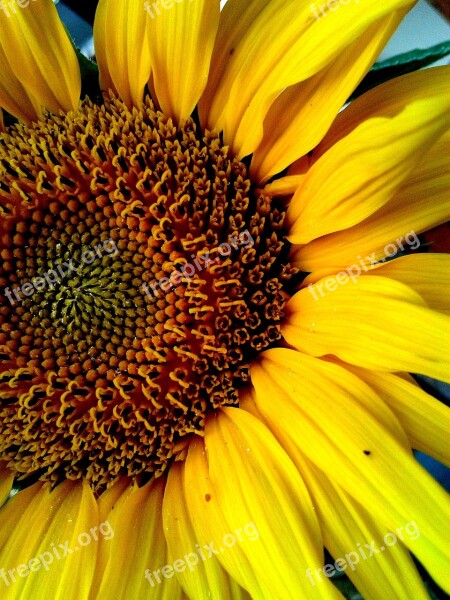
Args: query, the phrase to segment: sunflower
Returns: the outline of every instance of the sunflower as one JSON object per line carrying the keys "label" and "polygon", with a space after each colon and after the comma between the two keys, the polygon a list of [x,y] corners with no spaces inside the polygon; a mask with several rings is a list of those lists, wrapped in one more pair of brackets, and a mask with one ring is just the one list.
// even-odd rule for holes
{"label": "sunflower", "polygon": [[101,93],[82,97],[79,60],[51,0],[0,3],[0,105],[5,112],[0,137],[0,361],[0,589],[4,600],[184,600],[285,600],[342,598],[331,577],[344,570],[366,600],[419,600],[429,598],[411,553],[447,592],[446,535],[447,494],[415,460],[412,448],[450,464],[446,409],[417,385],[411,372],[450,382],[450,302],[443,292],[450,279],[450,260],[446,254],[418,254],[419,234],[447,221],[450,213],[448,146],[450,135],[449,67],[437,67],[396,78],[364,94],[341,110],[412,4],[409,0],[364,0],[325,4],[318,15],[306,0],[230,0],[221,13],[218,0],[99,1],[93,30]]}

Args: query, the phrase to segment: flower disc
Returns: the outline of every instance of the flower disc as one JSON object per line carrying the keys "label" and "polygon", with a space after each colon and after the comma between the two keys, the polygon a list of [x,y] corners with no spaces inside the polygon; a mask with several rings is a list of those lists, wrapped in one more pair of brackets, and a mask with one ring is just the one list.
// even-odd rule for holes
{"label": "flower disc", "polygon": [[288,262],[289,246],[284,237],[284,211],[271,198],[257,192],[248,177],[245,164],[233,157],[213,132],[200,133],[192,119],[178,128],[148,101],[140,110],[130,110],[113,96],[100,107],[86,100],[79,112],[41,120],[30,127],[18,125],[1,137],[0,153],[2,168],[0,247],[2,261],[0,284],[2,291],[0,347],[0,451],[19,476],[53,480],[86,478],[99,493],[120,475],[145,478],[161,473],[171,459],[181,458],[190,434],[202,434],[205,415],[221,406],[238,404],[238,390],[248,379],[249,361],[281,338],[280,327],[290,281],[295,272]]}

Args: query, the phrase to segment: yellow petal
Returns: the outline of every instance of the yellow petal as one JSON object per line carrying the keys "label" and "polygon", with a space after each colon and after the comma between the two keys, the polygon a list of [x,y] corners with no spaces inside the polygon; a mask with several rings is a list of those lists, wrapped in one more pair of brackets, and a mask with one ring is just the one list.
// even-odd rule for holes
{"label": "yellow petal", "polygon": [[257,16],[267,7],[259,0],[249,0],[244,3],[239,0],[228,0],[220,14],[219,24],[211,60],[211,66],[206,87],[199,103],[199,112],[203,127],[213,129],[209,115],[216,91],[236,49],[240,44]]}
{"label": "yellow petal", "polygon": [[300,454],[304,454],[332,479],[338,477],[339,484],[356,500],[363,505],[373,517],[392,531],[412,521],[416,523],[421,535],[417,539],[405,538],[404,543],[421,561],[440,585],[448,588],[447,521],[450,504],[446,493],[412,456],[372,414],[360,405],[359,399],[366,389],[365,384],[341,367],[288,349],[273,349],[262,354],[259,363],[251,366],[251,379],[256,391],[255,397],[258,408],[281,443],[287,437]]}
{"label": "yellow petal", "polygon": [[[311,494],[319,519],[325,545],[334,558],[323,569],[307,570],[305,576],[312,586],[320,585],[326,578],[335,574],[336,566],[345,571],[365,598],[385,600],[395,600],[415,598],[424,600],[428,598],[420,578],[408,552],[400,542],[392,548],[393,537],[382,524],[378,523],[367,511],[339,486],[337,482],[326,475],[305,457],[287,435],[279,432],[278,439],[292,459],[302,476]],[[241,394],[240,405],[242,409],[250,412],[265,422],[256,404],[256,394],[253,387]],[[418,532],[413,523],[409,523],[396,533],[401,540],[406,535],[417,537]],[[388,545],[383,546],[384,537],[387,533]],[[379,554],[387,549],[388,554]],[[379,546],[372,547],[380,540]]]}
{"label": "yellow petal", "polygon": [[450,296],[442,291],[450,289],[450,255],[446,254],[416,254],[404,256],[386,263],[377,265],[371,270],[367,271],[367,275],[388,277],[407,285],[420,294],[430,308],[446,313],[450,315]]}
{"label": "yellow petal", "polygon": [[263,191],[267,194],[273,196],[291,196],[296,190],[302,182],[302,176],[291,175],[293,176],[286,176],[275,180],[264,186]]}
{"label": "yellow petal", "polygon": [[[186,494],[197,496],[196,505],[216,503],[225,519],[215,532],[216,540],[219,532],[223,538],[218,547],[218,558],[237,580],[240,572],[234,573],[225,558],[238,547],[244,554],[263,591],[263,597],[248,588],[252,598],[279,598],[296,600],[308,593],[308,598],[340,598],[331,584],[326,585],[320,590],[310,590],[309,585],[298,577],[298,571],[323,564],[322,542],[319,527],[310,498],[296,469],[284,451],[267,429],[258,419],[239,409],[226,409],[207,420],[205,428],[205,446],[211,487],[206,497],[201,495],[203,491],[186,487]],[[240,536],[243,543],[237,543]]]}
{"label": "yellow petal", "polygon": [[264,186],[263,193],[266,193],[272,196],[291,196],[303,183],[306,177],[311,164],[310,156],[309,154],[300,158],[290,165],[286,175],[272,181]]}
{"label": "yellow petal", "polygon": [[[393,106],[389,105],[384,115],[379,110],[339,140],[313,164],[302,186],[293,197],[287,215],[291,225],[289,239],[296,244],[304,244],[321,236],[350,227],[362,221],[387,203],[397,192],[403,183],[413,171],[430,145],[436,142],[450,126],[450,68],[442,67],[419,72],[421,87],[416,78],[405,77],[392,80],[389,89],[392,102],[399,111],[392,116]],[[415,90],[414,99],[407,105],[399,106],[399,97],[410,84]],[[364,105],[365,95],[353,103]],[[385,84],[384,95],[389,95]],[[368,103],[373,98],[369,92]]]}
{"label": "yellow petal", "polygon": [[21,8],[17,5],[8,4],[9,18],[2,18],[2,26],[0,30],[0,43],[10,67],[25,90],[28,96],[35,98],[37,103],[56,113],[61,109],[66,111],[75,110],[78,105],[81,88],[81,79],[78,62],[74,49],[61,22],[52,0],[31,0],[27,8]]}
{"label": "yellow petal", "polygon": [[165,491],[163,506],[163,523],[168,546],[168,561],[176,570],[178,579],[190,598],[197,600],[208,600],[216,597],[222,600],[250,600],[250,596],[232,580],[217,559],[215,555],[209,556],[209,551],[201,545],[196,537],[189,515],[185,498],[184,481],[184,469],[181,462],[176,462],[171,466]]}
{"label": "yellow petal", "polygon": [[[93,29],[95,52],[96,61],[99,67],[99,76],[101,89],[105,92],[111,90],[117,94],[117,89],[116,89],[112,79],[108,64],[108,57],[106,48],[108,36],[110,33],[106,27],[106,21],[110,6],[110,2],[107,0],[99,0],[96,10]],[[110,60],[114,60],[112,56]]]}
{"label": "yellow petal", "polygon": [[118,3],[107,0],[100,0],[97,9],[94,27],[94,38],[96,51],[99,50],[97,57],[99,64],[101,85],[104,90],[110,87],[109,82],[113,82],[113,88],[129,107],[133,105],[137,106],[143,101],[144,89],[150,76],[151,68],[146,16],[143,7],[142,0],[124,0]]}
{"label": "yellow petal", "polygon": [[359,261],[363,257],[371,257],[375,260],[380,260],[386,257],[387,252],[391,252],[391,247],[385,248],[389,244],[394,243],[400,248],[398,240],[405,243],[405,236],[408,240],[407,247],[417,249],[417,243],[413,233],[419,234],[450,219],[450,163],[448,159],[448,150],[450,146],[450,128],[424,156],[414,171],[402,185],[400,189],[387,204],[359,224],[339,232],[330,234],[313,241],[305,246],[295,248],[291,259],[303,270],[309,272],[321,272],[325,274],[339,271]]}
{"label": "yellow petal", "polygon": [[[0,552],[0,562],[6,573],[2,581],[9,587],[1,596],[7,600],[31,598],[38,600],[87,600],[94,574],[98,543],[95,536],[98,531],[98,520],[97,507],[90,487],[86,484],[65,481],[51,492],[48,484],[33,492],[29,505],[23,501],[31,496],[25,491],[14,495],[0,512],[0,522],[4,518],[10,521],[10,529],[7,533],[8,540]],[[10,520],[10,513],[14,513],[17,519],[13,524]],[[74,585],[74,574],[76,574],[76,585]]]}
{"label": "yellow petal", "polygon": [[209,473],[209,469],[203,440],[195,437],[189,448],[187,457],[184,467],[184,482],[185,496],[190,519],[196,536],[202,549],[206,544],[211,550],[205,551],[205,556],[212,555],[216,556],[230,576],[244,588],[250,591],[253,600],[270,600],[270,594],[265,593],[253,570],[249,559],[244,551],[242,544],[236,544],[225,552],[216,554],[222,546],[224,536],[229,532],[225,517],[221,506],[218,502]]}
{"label": "yellow petal", "polygon": [[450,353],[450,318],[427,307],[423,299],[412,289],[399,282],[387,278],[375,276],[347,276],[341,280],[334,277],[326,278],[298,292],[288,303],[288,316],[282,329],[283,336],[289,344],[302,351],[315,356],[334,355],[346,362],[367,368],[384,371],[403,371],[422,374],[445,381],[450,381],[449,357]]}
{"label": "yellow petal", "polygon": [[100,520],[106,519],[111,510],[112,510],[122,496],[131,493],[131,488],[132,480],[128,477],[121,477],[110,487],[99,496],[98,501],[98,505]]}
{"label": "yellow petal", "polygon": [[336,118],[327,134],[313,153],[314,159],[318,159],[339,141],[345,137],[359,125],[371,118],[380,117],[395,117],[408,105],[415,102],[419,98],[427,99],[431,101],[438,95],[445,95],[450,67],[444,66],[413,72],[403,76],[392,79],[372,89],[348,105]]}
{"label": "yellow petal", "polygon": [[0,552],[8,542],[8,538],[11,536],[24,513],[28,507],[38,495],[43,485],[41,481],[12,496],[14,500],[10,499],[1,509],[0,514]]}
{"label": "yellow petal", "polygon": [[[429,596],[408,551],[400,540],[406,537],[416,538],[420,536],[420,532],[414,522],[406,523],[396,531],[390,531],[376,520],[334,481],[329,478],[309,461],[297,454],[297,463],[314,499],[322,526],[325,545],[335,560],[339,558],[337,566],[341,565],[363,597],[377,600],[428,600]],[[312,582],[318,586],[324,577],[323,570],[321,574],[311,574]],[[328,569],[329,574],[333,572],[334,569]]]}
{"label": "yellow petal", "polygon": [[102,567],[91,594],[91,600],[111,600],[112,589],[115,600],[124,600],[150,597],[154,600],[181,600],[183,593],[173,571],[166,570],[164,575],[162,569],[168,564],[167,547],[163,532],[162,513],[162,505],[165,481],[162,477],[140,488],[130,487],[120,497],[108,517],[105,531],[113,531],[113,538],[109,534],[100,539],[99,563]]}
{"label": "yellow petal", "polygon": [[339,6],[339,10],[330,13],[324,18],[318,19],[311,10],[310,0],[270,0],[254,18],[242,38],[238,39],[226,68],[218,84],[207,121],[211,126],[224,131],[224,139],[240,157],[248,155],[254,151],[263,136],[262,123],[271,105],[281,91],[316,74],[325,67],[359,36],[365,36],[366,30],[374,23],[395,10],[412,5],[409,1],[391,0],[382,3],[363,0]]}
{"label": "yellow petal", "polygon": [[345,102],[374,62],[404,16],[406,11],[399,11],[370,26],[365,34],[352,43],[328,66],[306,81],[293,86],[280,95],[271,106],[264,122],[264,136],[253,156],[251,166],[251,175],[258,181],[265,181],[274,175],[281,172],[299,157],[308,153],[320,142]]}
{"label": "yellow petal", "polygon": [[11,491],[14,480],[14,473],[6,469],[1,468],[0,464],[0,509],[7,499]]}
{"label": "yellow petal", "polygon": [[374,389],[397,416],[410,441],[410,446],[431,456],[442,463],[450,466],[450,409],[421,389],[412,378],[358,368],[347,366]]}
{"label": "yellow petal", "polygon": [[189,118],[206,86],[213,47],[219,21],[220,7],[219,0],[169,0],[168,2],[158,3],[144,2],[148,15],[148,28],[153,70],[154,86],[159,103],[164,113],[180,121]]}
{"label": "yellow petal", "polygon": [[38,113],[35,109],[32,102],[28,96],[25,90],[9,65],[5,54],[0,44],[0,62],[1,66],[0,87],[0,106],[16,117],[28,123],[35,119]]}
{"label": "yellow petal", "polygon": [[[401,444],[407,451],[410,451],[410,446],[408,438],[401,424],[395,414],[386,404],[377,393],[360,378],[353,375],[349,370],[346,363],[333,360],[345,368],[340,370],[334,370],[335,382],[350,391],[354,400],[362,410],[366,411],[387,431],[396,439],[397,443]],[[249,397],[248,393],[244,394],[241,400],[242,405],[245,405],[247,410],[251,398],[255,407],[259,406],[256,400],[256,390]],[[321,366],[321,363],[312,362],[313,367]],[[355,373],[358,375],[356,368]],[[252,414],[259,415],[253,412]]]}
{"label": "yellow petal", "polygon": [[[108,518],[113,509],[120,500],[123,503],[131,494],[134,488],[131,482],[130,478],[124,477],[119,479],[116,483],[100,495],[98,501],[99,523],[109,523]],[[102,576],[109,561],[108,545],[105,552],[104,544],[101,540],[96,566],[96,571],[99,575],[95,579],[91,591],[91,598],[96,598],[100,586],[102,581]]]}

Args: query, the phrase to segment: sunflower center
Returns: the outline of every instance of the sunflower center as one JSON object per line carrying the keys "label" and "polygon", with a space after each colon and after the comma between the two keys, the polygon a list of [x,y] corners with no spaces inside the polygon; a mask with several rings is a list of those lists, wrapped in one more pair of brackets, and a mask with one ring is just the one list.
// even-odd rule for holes
{"label": "sunflower center", "polygon": [[161,473],[171,460],[181,458],[191,435],[201,435],[206,414],[224,405],[238,405],[238,389],[248,381],[248,364],[259,352],[278,342],[288,286],[295,271],[288,263],[289,248],[283,234],[284,211],[269,197],[256,192],[244,164],[232,156],[216,135],[206,131],[200,136],[193,120],[178,128],[147,100],[143,109],[130,111],[113,96],[100,107],[86,100],[78,114],[49,116],[30,127],[18,125],[0,137],[1,180],[0,185],[0,295],[0,457],[22,478],[42,478],[56,482],[64,478],[86,478],[98,493],[123,474],[141,480]]}

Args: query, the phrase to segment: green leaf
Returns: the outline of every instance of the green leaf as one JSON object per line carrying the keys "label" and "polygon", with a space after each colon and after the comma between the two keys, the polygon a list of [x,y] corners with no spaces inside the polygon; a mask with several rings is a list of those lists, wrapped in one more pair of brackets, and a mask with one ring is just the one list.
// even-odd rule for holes
{"label": "green leaf", "polygon": [[101,93],[99,81],[99,72],[98,65],[85,56],[79,49],[75,47],[76,55],[79,63],[81,75],[82,84],[81,97],[83,98],[87,95],[94,101],[101,98]]}
{"label": "green leaf", "polygon": [[84,55],[76,45],[67,27],[63,24],[65,30],[75,52],[78,60],[81,76],[82,87],[81,90],[81,99],[83,99],[87,96],[97,103],[102,102],[102,95],[99,80],[99,71],[97,63],[91,60]]}
{"label": "green leaf", "polygon": [[380,84],[402,75],[412,72],[432,64],[450,54],[450,40],[426,49],[418,49],[397,55],[386,60],[376,63],[353,93],[349,100],[353,100],[364,93]]}

